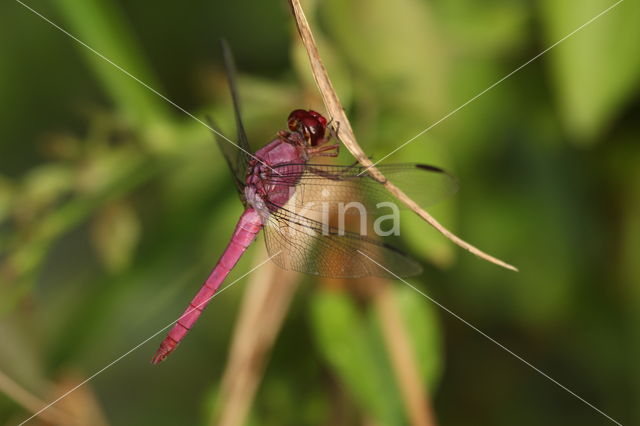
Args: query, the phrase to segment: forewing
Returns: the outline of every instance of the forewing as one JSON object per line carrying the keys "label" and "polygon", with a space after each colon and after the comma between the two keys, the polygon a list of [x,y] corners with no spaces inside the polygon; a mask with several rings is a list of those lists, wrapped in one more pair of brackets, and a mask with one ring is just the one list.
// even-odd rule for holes
{"label": "forewing", "polygon": [[264,230],[267,249],[273,260],[280,268],[321,276],[335,278],[353,278],[367,276],[375,276],[393,278],[393,274],[403,277],[419,274],[422,270],[420,265],[402,252],[386,244],[352,232],[341,232],[337,229],[282,208],[273,207],[274,209],[265,224]]}
{"label": "forewing", "polygon": [[246,173],[247,166],[240,163],[237,155],[238,149],[232,145],[222,133],[220,129],[211,117],[207,117],[210,128],[211,127],[218,146],[223,155],[231,173],[236,188],[244,202],[244,191],[245,181],[244,177]]}
{"label": "forewing", "polygon": [[[360,165],[349,166],[302,164],[291,164],[274,167],[274,172],[267,178],[268,182],[274,185],[294,187],[290,191],[293,195],[288,205],[293,211],[324,211],[337,212],[341,210],[346,214],[357,214],[360,210],[353,208],[345,208],[349,202],[358,202],[374,217],[389,211],[377,205],[381,202],[393,202],[401,208],[405,205],[396,202],[395,198]],[[442,169],[430,165],[407,163],[409,164],[393,164],[376,166],[382,173],[422,207],[428,207],[453,194],[458,188],[457,179]]]}
{"label": "forewing", "polygon": [[235,119],[236,125],[237,141],[235,161],[236,168],[241,170],[244,174],[246,171],[247,165],[251,156],[251,151],[245,129],[242,121],[239,94],[237,87],[235,76],[236,75],[234,59],[230,48],[225,40],[221,40],[221,45],[223,56],[223,60],[233,105]]}
{"label": "forewing", "polygon": [[225,71],[232,100],[236,125],[237,141],[234,141],[226,137],[211,117],[206,117],[213,132],[217,143],[225,159],[230,170],[236,187],[244,201],[243,192],[245,184],[245,178],[250,157],[250,148],[244,127],[242,121],[237,87],[235,79],[235,68],[232,54],[227,42],[221,39],[221,47]]}

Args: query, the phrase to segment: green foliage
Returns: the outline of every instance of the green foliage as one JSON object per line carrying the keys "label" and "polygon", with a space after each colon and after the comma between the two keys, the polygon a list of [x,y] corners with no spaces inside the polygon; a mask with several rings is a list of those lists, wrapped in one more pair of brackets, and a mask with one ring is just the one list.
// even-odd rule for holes
{"label": "green foliage", "polygon": [[91,48],[79,48],[106,91],[123,114],[136,125],[143,128],[154,122],[161,122],[168,118],[164,112],[169,106],[138,82],[121,72],[115,72],[115,65],[156,90],[162,90],[147,64],[136,40],[123,15],[119,5],[109,0],[97,0],[78,3],[71,0],[62,0],[54,3],[69,26],[69,30],[80,41],[88,44]]}
{"label": "green foliage", "polygon": [[314,329],[322,354],[340,377],[355,400],[376,420],[383,424],[396,425],[405,423],[398,389],[394,383],[391,369],[385,355],[380,335],[371,322],[359,315],[355,302],[344,293],[332,292],[319,292],[312,300],[312,312]]}
{"label": "green foliage", "polygon": [[[640,39],[640,27],[636,25],[640,17],[640,5],[636,2],[629,2],[620,5],[619,9],[611,12],[603,19],[592,25],[598,26],[597,30],[586,31],[581,36],[568,40],[550,54],[550,63],[557,94],[566,127],[569,132],[579,143],[594,143],[623,106],[632,99],[640,74],[640,57],[637,40]],[[545,39],[550,44],[562,38],[597,14],[615,3],[607,0],[597,1],[584,1],[576,0],[559,2],[546,0],[542,2],[542,12],[545,18]]]}
{"label": "green foliage", "polygon": [[[323,57],[365,152],[377,160],[433,124],[437,125],[384,161],[417,161],[449,168],[460,179],[460,193],[429,211],[463,238],[521,268],[519,275],[504,271],[464,253],[411,214],[403,216],[400,244],[425,265],[426,273],[410,282],[626,425],[639,423],[640,413],[632,396],[640,390],[640,261],[640,201],[638,95],[640,76],[638,2],[626,1],[444,121],[439,120],[609,6],[613,1],[405,0],[305,1]],[[86,378],[178,316],[225,246],[241,207],[209,130],[15,2],[0,5],[0,94],[0,341],[0,370],[45,400],[70,371]],[[233,119],[215,40],[225,35],[236,52],[244,115],[254,149],[271,139],[293,107],[323,108],[284,2],[193,2],[187,7],[164,1],[148,4],[113,0],[53,1],[28,4],[200,119],[211,113],[232,138]],[[252,424],[364,423],[399,425],[409,423],[375,308],[347,292],[331,291],[322,279],[308,279],[295,299],[250,415]],[[398,281],[393,290],[419,369],[441,424],[602,424],[602,418]],[[200,424],[206,420],[224,364],[242,290],[242,281],[214,302],[173,358],[159,369],[148,365],[156,338],[88,384],[112,424]],[[0,395],[0,423],[18,424],[27,414],[8,396]],[[233,273],[236,278],[251,268],[251,249]],[[339,161],[352,162],[344,149]]]}

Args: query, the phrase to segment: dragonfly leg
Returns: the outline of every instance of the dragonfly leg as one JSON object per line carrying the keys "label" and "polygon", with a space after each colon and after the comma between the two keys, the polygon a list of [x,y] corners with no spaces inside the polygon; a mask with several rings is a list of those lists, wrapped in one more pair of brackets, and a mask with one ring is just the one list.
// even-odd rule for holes
{"label": "dragonfly leg", "polygon": [[334,126],[331,126],[331,122],[333,121],[333,118],[332,118],[328,125],[328,131],[330,135],[330,139],[332,138],[338,140],[338,135],[340,127],[340,122],[336,122],[335,128]]}
{"label": "dragonfly leg", "polygon": [[[307,153],[311,156],[337,157],[339,153],[339,146],[340,146],[337,142],[336,144],[326,145],[307,148]],[[326,152],[328,151],[334,151],[332,152]]]}
{"label": "dragonfly leg", "polygon": [[277,132],[277,137],[283,142],[290,143],[289,137],[291,133],[283,130],[281,130]]}
{"label": "dragonfly leg", "polygon": [[312,156],[317,157],[337,157],[338,155],[338,153],[321,153],[319,154],[315,154]]}

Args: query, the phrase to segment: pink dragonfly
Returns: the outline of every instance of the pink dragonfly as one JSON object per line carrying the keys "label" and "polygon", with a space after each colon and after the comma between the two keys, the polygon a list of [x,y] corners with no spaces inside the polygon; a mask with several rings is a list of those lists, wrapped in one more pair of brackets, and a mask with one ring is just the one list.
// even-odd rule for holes
{"label": "pink dragonfly", "polygon": [[[355,165],[348,166],[317,164],[309,162],[315,157],[337,157],[339,145],[330,143],[335,134],[321,114],[311,110],[294,110],[288,117],[288,131],[278,131],[277,137],[252,155],[241,119],[232,58],[229,50],[223,42],[223,55],[235,113],[239,150],[216,133],[216,139],[232,173],[235,184],[245,208],[238,222],[228,245],[215,267],[197,294],[163,341],[152,360],[154,364],[160,363],[172,352],[194,324],[210,300],[247,248],[256,238],[260,230],[264,230],[266,246],[272,260],[281,268],[325,277],[348,278],[367,276],[392,277],[388,270],[402,277],[419,274],[422,270],[420,265],[396,248],[357,232],[349,231],[331,225],[325,216],[320,220],[315,219],[320,212],[333,211],[338,207],[357,199],[361,209],[342,209],[347,214],[366,212],[374,217],[381,214],[376,202],[393,200],[385,189],[367,173],[363,167]],[[431,204],[454,192],[457,187],[455,179],[440,168],[421,164],[389,164],[377,168],[423,205]]]}

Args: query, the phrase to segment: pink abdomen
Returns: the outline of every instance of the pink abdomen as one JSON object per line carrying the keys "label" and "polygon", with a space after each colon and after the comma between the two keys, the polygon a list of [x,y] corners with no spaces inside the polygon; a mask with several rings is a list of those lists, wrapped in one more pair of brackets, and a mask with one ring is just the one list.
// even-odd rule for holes
{"label": "pink abdomen", "polygon": [[175,348],[196,321],[208,303],[249,245],[253,242],[263,225],[259,215],[253,208],[247,208],[240,218],[228,246],[202,287],[190,303],[188,307],[175,324],[161,344],[151,362],[156,364],[164,360]]}

